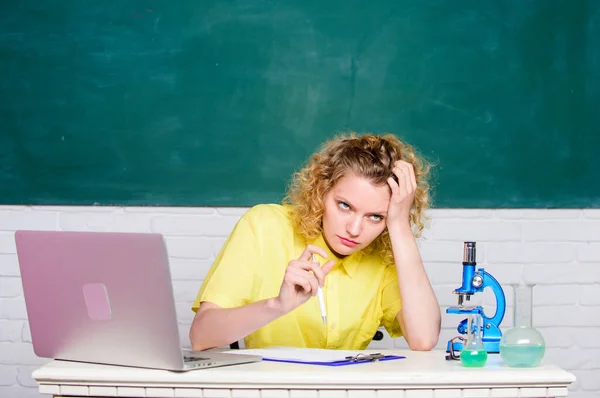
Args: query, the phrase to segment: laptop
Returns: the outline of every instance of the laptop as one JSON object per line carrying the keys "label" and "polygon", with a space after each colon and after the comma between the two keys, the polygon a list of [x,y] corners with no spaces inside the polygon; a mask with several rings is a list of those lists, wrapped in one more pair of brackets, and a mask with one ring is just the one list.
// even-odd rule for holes
{"label": "laptop", "polygon": [[17,252],[34,352],[37,356],[65,360],[181,371],[262,361],[260,356],[203,351],[195,352],[181,347],[166,246],[162,234],[148,233],[42,231],[20,230],[15,232]]}

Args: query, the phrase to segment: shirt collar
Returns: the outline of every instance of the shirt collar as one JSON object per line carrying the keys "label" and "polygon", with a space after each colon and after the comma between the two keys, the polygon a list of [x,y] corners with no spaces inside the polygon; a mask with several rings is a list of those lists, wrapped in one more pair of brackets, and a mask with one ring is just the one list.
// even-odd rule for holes
{"label": "shirt collar", "polygon": [[336,260],[334,267],[341,266],[349,277],[352,278],[361,260],[364,252],[360,250],[348,256],[341,258],[338,257],[331,251],[326,243],[322,234],[320,234],[317,238],[313,240],[310,244],[320,247],[324,249],[328,256],[326,259],[321,259],[320,256],[315,256],[322,265],[327,261],[332,260]]}

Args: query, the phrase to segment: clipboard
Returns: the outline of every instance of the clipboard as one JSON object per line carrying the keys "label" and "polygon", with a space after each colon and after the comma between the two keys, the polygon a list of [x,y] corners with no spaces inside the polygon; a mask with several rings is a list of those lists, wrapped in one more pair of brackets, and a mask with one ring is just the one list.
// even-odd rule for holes
{"label": "clipboard", "polygon": [[306,348],[284,347],[272,347],[263,349],[252,349],[230,350],[226,353],[260,355],[263,361],[312,365],[329,366],[334,367],[369,363],[394,360],[404,359],[405,356],[379,353],[343,350]]}
{"label": "clipboard", "polygon": [[263,357],[263,361],[276,362],[291,363],[312,365],[329,366],[335,367],[369,363],[382,361],[386,361],[404,359],[406,356],[392,355],[383,355],[379,353],[375,353],[371,354],[359,354],[355,356],[349,356],[342,360],[326,361],[312,361],[288,359],[273,358]]}

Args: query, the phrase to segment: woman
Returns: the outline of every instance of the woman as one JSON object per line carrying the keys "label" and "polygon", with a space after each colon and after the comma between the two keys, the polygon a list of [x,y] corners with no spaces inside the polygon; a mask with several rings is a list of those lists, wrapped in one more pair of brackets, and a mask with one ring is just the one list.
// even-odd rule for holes
{"label": "woman", "polygon": [[[227,345],[244,337],[246,347],[287,346],[338,349],[365,349],[380,326],[384,326],[392,337],[403,336],[412,350],[430,350],[437,344],[440,330],[440,309],[423,266],[415,239],[423,229],[422,212],[428,205],[428,168],[409,146],[392,135],[358,135],[353,133],[327,141],[301,170],[294,175],[288,194],[282,205],[268,204],[253,206],[239,221],[223,246],[208,274],[192,307],[196,313],[189,333],[194,351]],[[321,286],[327,310],[327,322],[323,323],[316,294]]]}

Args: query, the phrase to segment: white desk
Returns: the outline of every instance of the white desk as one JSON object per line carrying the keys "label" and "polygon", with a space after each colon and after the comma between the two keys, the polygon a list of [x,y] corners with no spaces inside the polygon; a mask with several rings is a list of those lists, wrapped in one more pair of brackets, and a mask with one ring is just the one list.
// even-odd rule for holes
{"label": "white desk", "polygon": [[78,363],[63,361],[53,361],[33,372],[33,377],[40,385],[40,392],[58,397],[178,397],[249,398],[384,398],[435,398],[492,397],[497,398],[520,397],[565,397],[568,393],[568,385],[576,380],[574,376],[556,366],[547,364],[534,368],[510,368],[503,365],[499,355],[490,355],[485,368],[464,368],[459,361],[446,361],[444,351],[419,352],[383,350],[382,353],[406,355],[406,359],[339,367],[263,362],[192,371],[180,373],[167,371]]}

